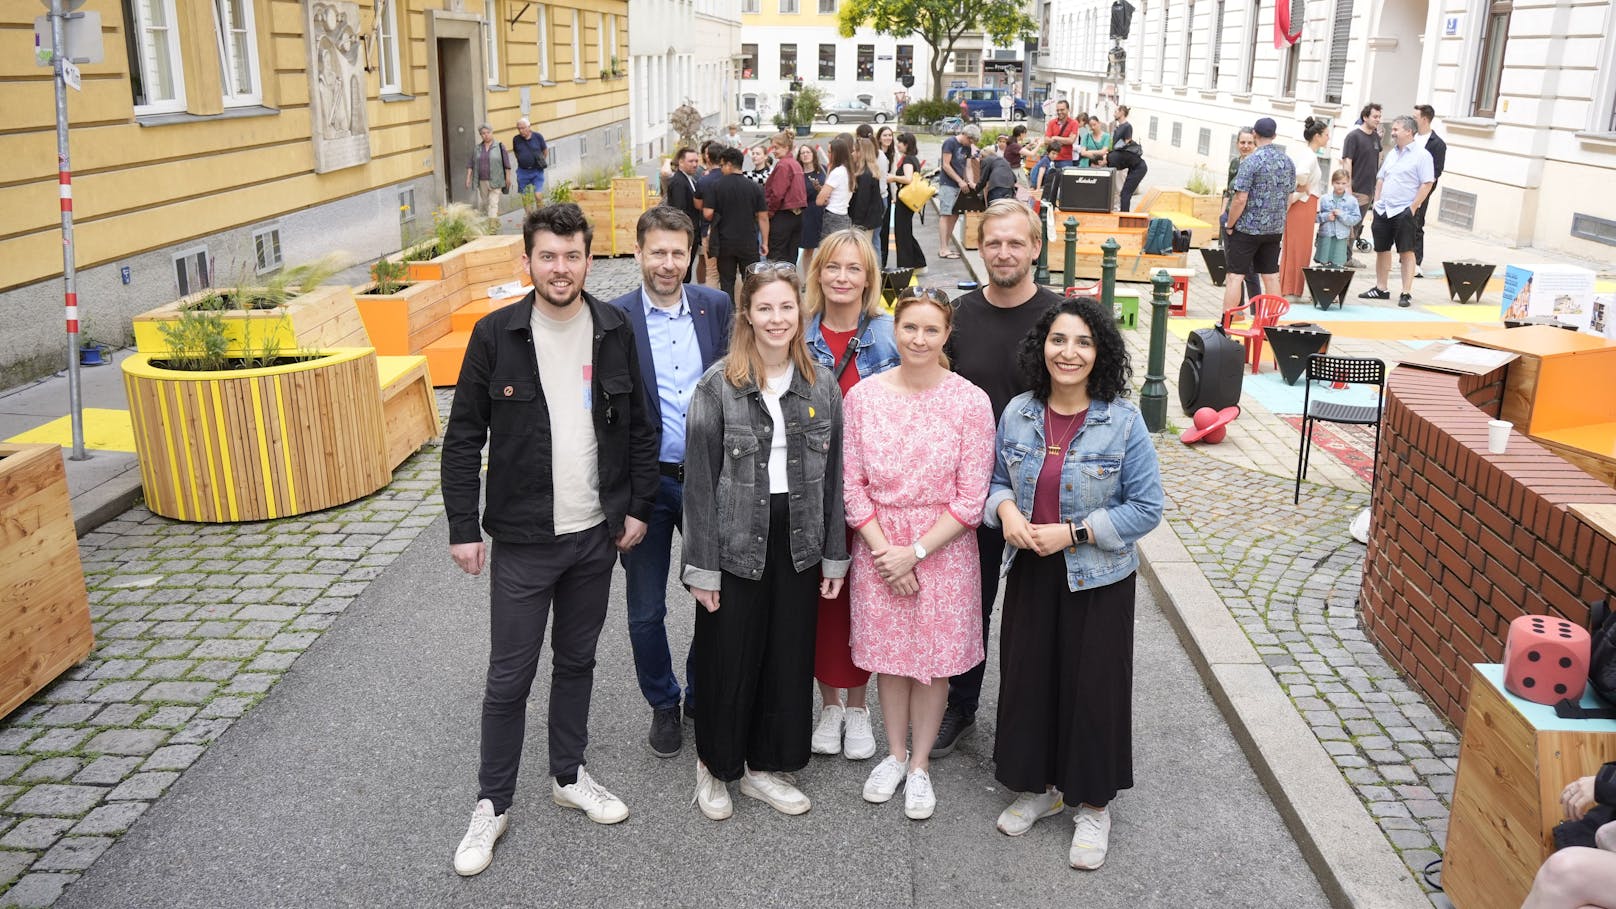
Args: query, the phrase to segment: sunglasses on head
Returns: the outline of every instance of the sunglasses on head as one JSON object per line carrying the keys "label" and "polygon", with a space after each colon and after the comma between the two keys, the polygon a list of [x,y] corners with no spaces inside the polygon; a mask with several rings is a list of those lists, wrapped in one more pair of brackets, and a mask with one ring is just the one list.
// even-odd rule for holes
{"label": "sunglasses on head", "polygon": [[899,292],[897,300],[912,299],[922,299],[929,300],[944,306],[953,307],[957,305],[942,288],[933,286],[910,286],[904,288]]}
{"label": "sunglasses on head", "polygon": [[794,276],[798,273],[794,264],[780,261],[761,260],[746,266],[745,275],[758,275],[770,273],[788,274]]}

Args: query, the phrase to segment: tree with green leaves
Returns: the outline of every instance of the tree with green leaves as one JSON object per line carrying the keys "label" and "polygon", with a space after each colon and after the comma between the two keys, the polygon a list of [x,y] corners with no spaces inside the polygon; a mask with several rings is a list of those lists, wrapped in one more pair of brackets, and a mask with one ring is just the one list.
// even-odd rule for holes
{"label": "tree with green leaves", "polygon": [[845,38],[852,38],[860,25],[867,25],[879,33],[900,37],[918,35],[931,49],[932,100],[943,99],[943,71],[958,39],[968,32],[982,32],[995,44],[1008,44],[1031,36],[1038,26],[1026,13],[1020,0],[846,0],[839,10],[839,32]]}

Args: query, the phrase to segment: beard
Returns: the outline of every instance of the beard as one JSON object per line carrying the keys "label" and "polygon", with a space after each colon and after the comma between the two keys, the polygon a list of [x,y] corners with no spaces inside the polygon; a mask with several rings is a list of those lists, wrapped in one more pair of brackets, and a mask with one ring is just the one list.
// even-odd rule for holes
{"label": "beard", "polygon": [[568,307],[578,300],[582,292],[581,284],[576,283],[572,286],[570,294],[564,298],[553,296],[554,291],[547,282],[535,282],[535,289],[536,297],[559,309]]}
{"label": "beard", "polygon": [[1016,268],[1012,271],[1002,271],[990,265],[988,269],[990,283],[999,288],[1012,288],[1020,284],[1031,271],[1031,262]]}

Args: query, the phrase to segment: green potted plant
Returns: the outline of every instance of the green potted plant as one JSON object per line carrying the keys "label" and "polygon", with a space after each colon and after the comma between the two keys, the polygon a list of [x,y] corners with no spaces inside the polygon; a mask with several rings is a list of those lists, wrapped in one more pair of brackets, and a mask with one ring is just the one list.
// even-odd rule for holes
{"label": "green potted plant", "polygon": [[165,329],[189,312],[217,312],[229,338],[229,354],[238,356],[258,344],[254,337],[271,337],[283,349],[302,347],[364,346],[368,341],[349,286],[323,283],[342,268],[342,262],[332,255],[313,262],[287,268],[267,277],[243,274],[234,285],[195,293],[134,317],[133,328],[138,352],[162,356],[171,350]]}
{"label": "green potted plant", "polygon": [[810,135],[812,124],[822,114],[825,92],[816,84],[808,84],[798,91],[791,112],[791,122],[795,127],[796,135],[803,137]]}

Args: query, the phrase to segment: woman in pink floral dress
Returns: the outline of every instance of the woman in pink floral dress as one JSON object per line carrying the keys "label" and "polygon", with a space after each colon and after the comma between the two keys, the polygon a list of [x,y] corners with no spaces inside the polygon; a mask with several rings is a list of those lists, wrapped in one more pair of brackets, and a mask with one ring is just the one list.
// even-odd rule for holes
{"label": "woman in pink floral dress", "polygon": [[906,816],[918,820],[932,816],[936,802],[929,776],[929,757],[945,708],[949,679],[983,660],[979,567],[974,534],[964,532],[980,523],[993,465],[994,422],[987,394],[949,370],[943,348],[952,327],[953,310],[942,290],[911,288],[898,298],[894,313],[900,367],[860,383],[847,395],[844,413],[844,493],[848,523],[857,530],[850,573],[852,656],[856,666],[877,674],[889,754],[871,773],[862,793],[868,802],[886,802],[904,784]]}

